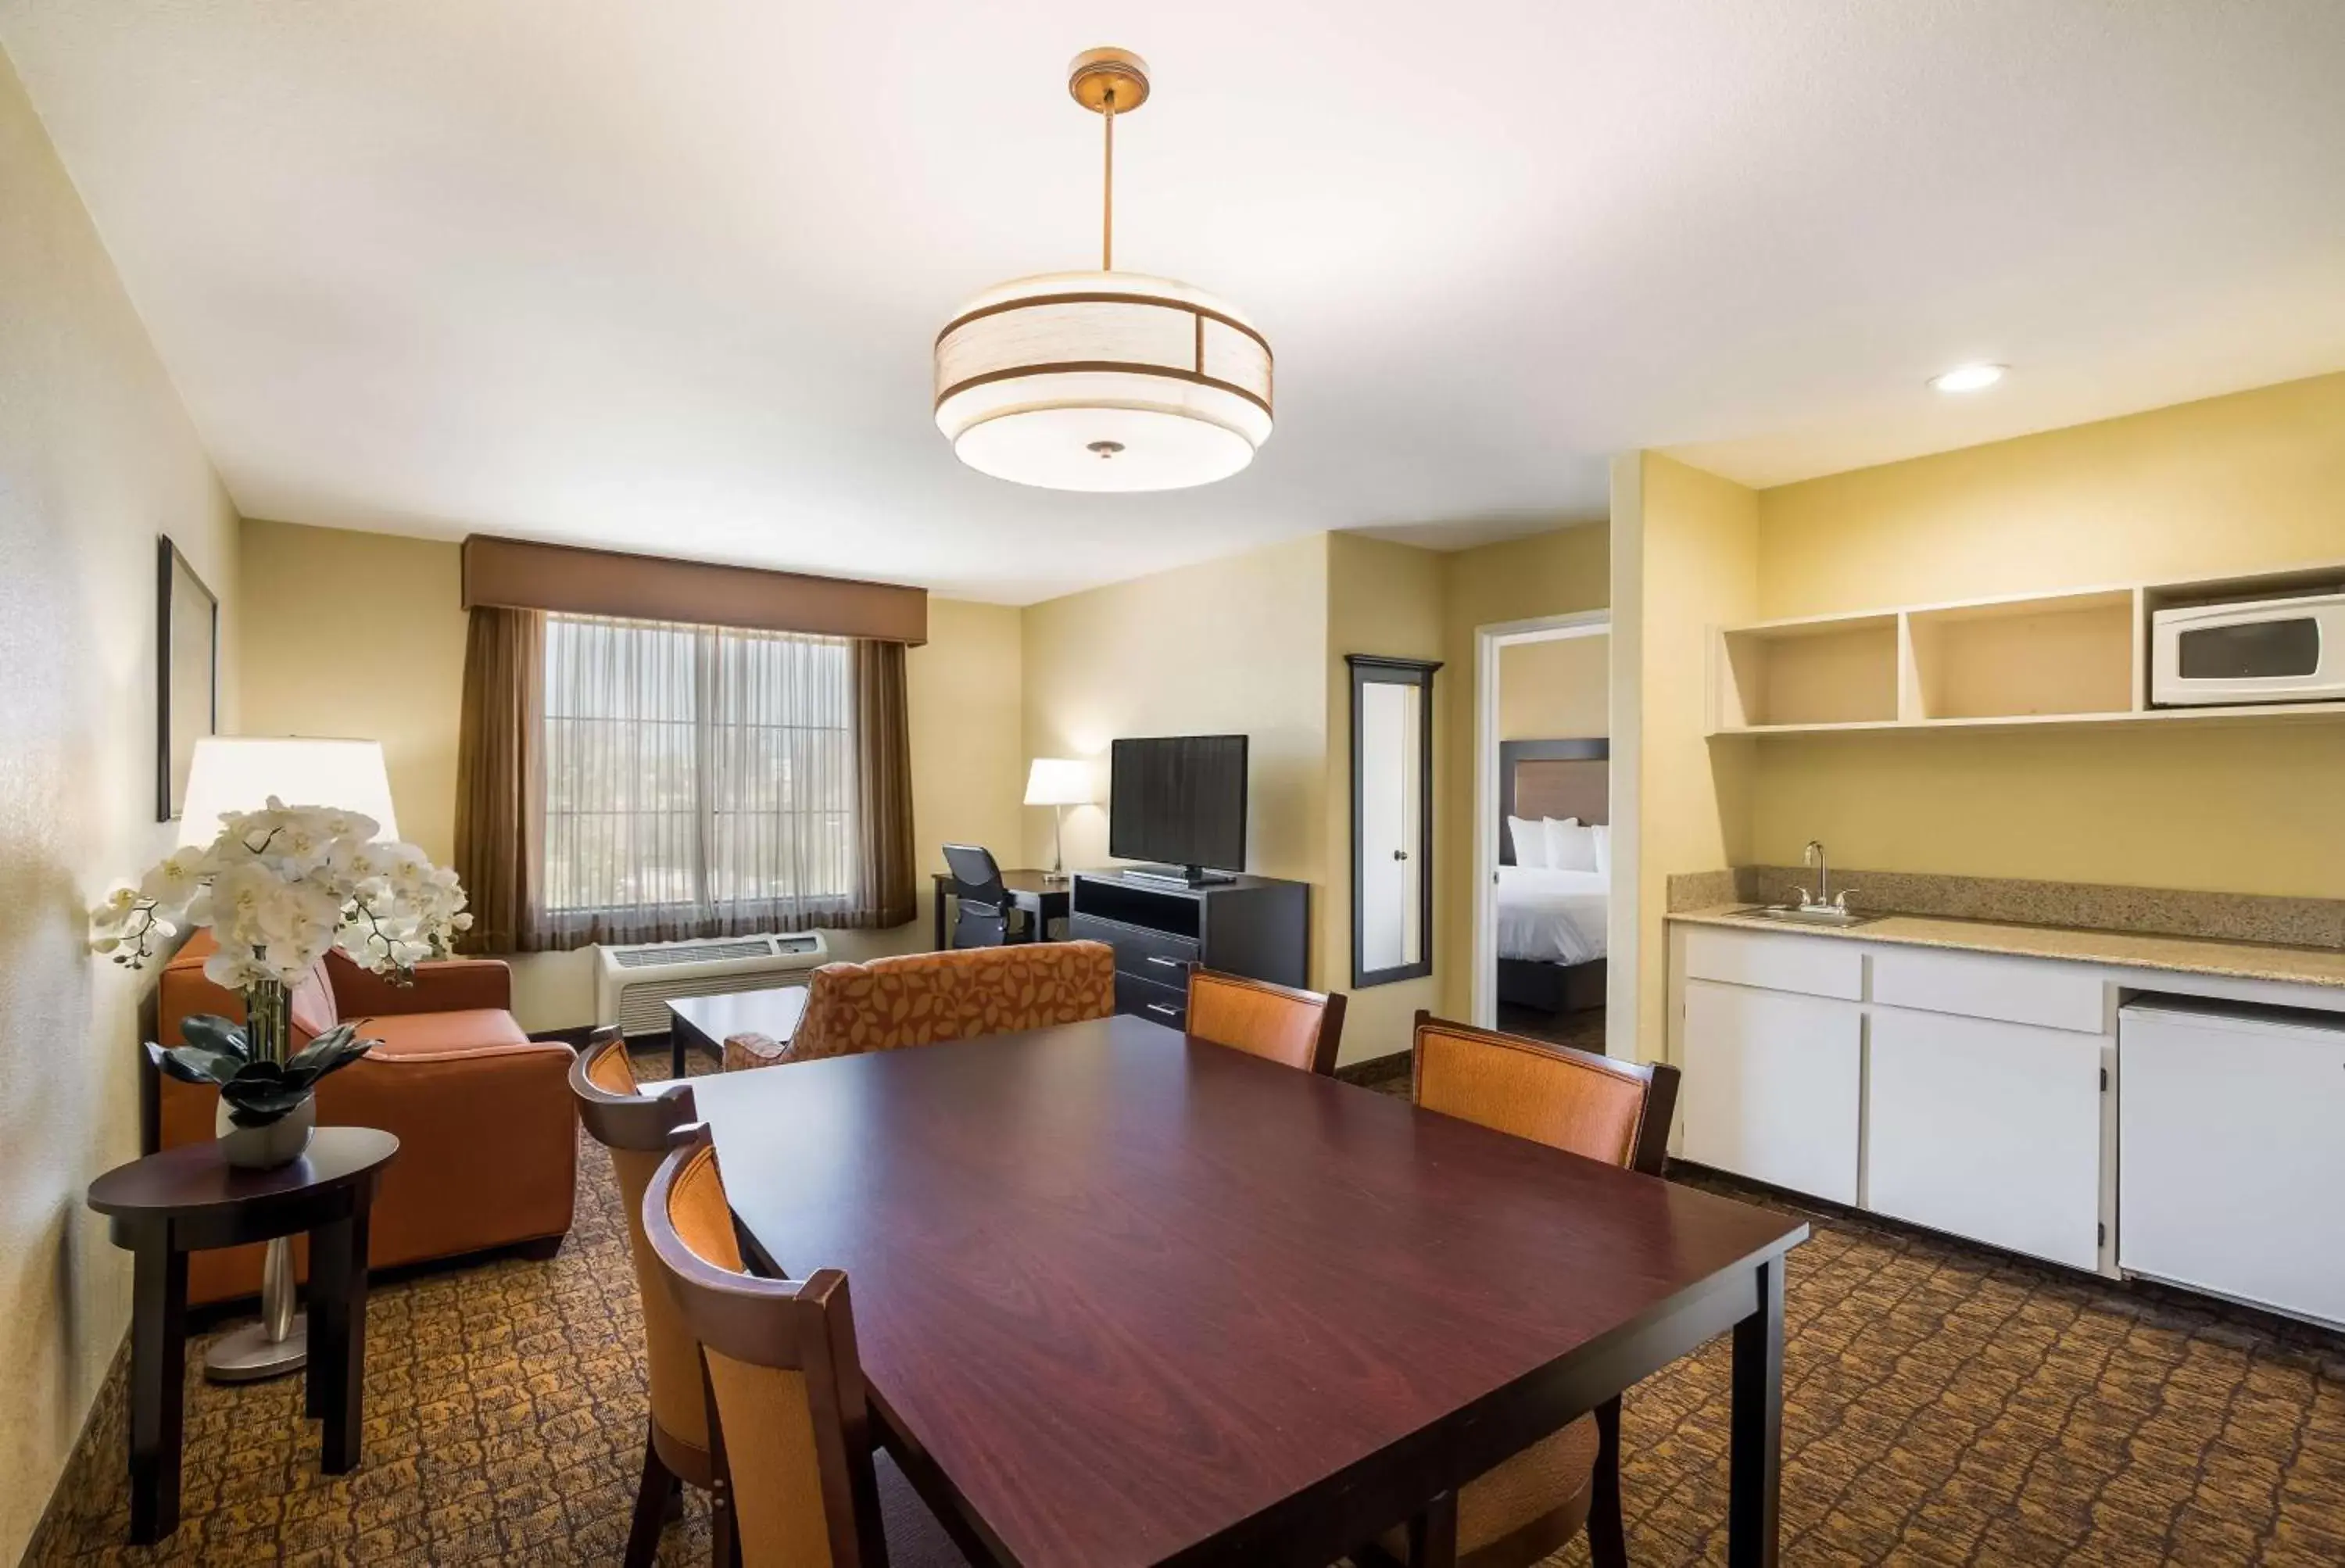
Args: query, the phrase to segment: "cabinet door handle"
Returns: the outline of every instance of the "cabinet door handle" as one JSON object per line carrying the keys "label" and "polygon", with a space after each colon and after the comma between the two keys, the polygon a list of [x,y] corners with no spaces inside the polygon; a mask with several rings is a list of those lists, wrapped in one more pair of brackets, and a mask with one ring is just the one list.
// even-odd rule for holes
{"label": "cabinet door handle", "polygon": [[1172,1005],[1163,1003],[1148,1003],[1144,1005],[1146,1011],[1170,1018],[1178,1019],[1181,1012]]}
{"label": "cabinet door handle", "polygon": [[1147,955],[1147,962],[1152,964],[1177,970],[1184,967],[1182,961],[1156,955]]}
{"label": "cabinet door handle", "polygon": [[1401,850],[1395,850],[1392,853],[1393,860],[1396,861],[1406,861],[1408,858],[1407,851]]}

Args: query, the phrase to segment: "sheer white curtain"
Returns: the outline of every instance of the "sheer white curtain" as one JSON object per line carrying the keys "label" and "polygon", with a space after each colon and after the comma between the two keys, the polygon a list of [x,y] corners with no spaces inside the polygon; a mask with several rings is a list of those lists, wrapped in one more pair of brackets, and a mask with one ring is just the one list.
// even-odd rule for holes
{"label": "sheer white curtain", "polygon": [[543,873],[539,885],[540,925],[554,946],[742,933],[838,923],[858,903],[858,767],[851,644],[842,638],[548,614],[544,639]]}

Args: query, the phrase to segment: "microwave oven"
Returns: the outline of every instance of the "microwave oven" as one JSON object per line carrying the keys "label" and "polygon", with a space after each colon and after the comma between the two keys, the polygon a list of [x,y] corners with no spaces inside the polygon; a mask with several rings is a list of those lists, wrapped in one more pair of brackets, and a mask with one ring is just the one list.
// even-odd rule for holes
{"label": "microwave oven", "polygon": [[2345,593],[2301,597],[2160,609],[2151,616],[2151,700],[2154,707],[2345,700]]}

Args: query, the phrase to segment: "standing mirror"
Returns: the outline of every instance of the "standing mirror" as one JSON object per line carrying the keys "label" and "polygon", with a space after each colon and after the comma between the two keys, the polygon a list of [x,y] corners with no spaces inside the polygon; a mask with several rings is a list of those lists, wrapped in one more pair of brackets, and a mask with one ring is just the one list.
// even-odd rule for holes
{"label": "standing mirror", "polygon": [[1433,883],[1432,880],[1433,677],[1439,663],[1349,654],[1351,678],[1352,797],[1352,984],[1359,988],[1427,975],[1432,970]]}

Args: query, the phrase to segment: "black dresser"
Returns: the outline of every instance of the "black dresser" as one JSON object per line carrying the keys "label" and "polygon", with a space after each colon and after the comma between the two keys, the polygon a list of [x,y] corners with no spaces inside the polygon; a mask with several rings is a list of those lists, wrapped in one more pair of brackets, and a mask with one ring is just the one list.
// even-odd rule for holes
{"label": "black dresser", "polygon": [[1069,937],[1101,942],[1115,950],[1117,1010],[1179,1028],[1185,1023],[1187,973],[1194,966],[1300,988],[1307,983],[1310,888],[1304,883],[1247,875],[1203,886],[1187,886],[1102,870],[1073,875]]}

